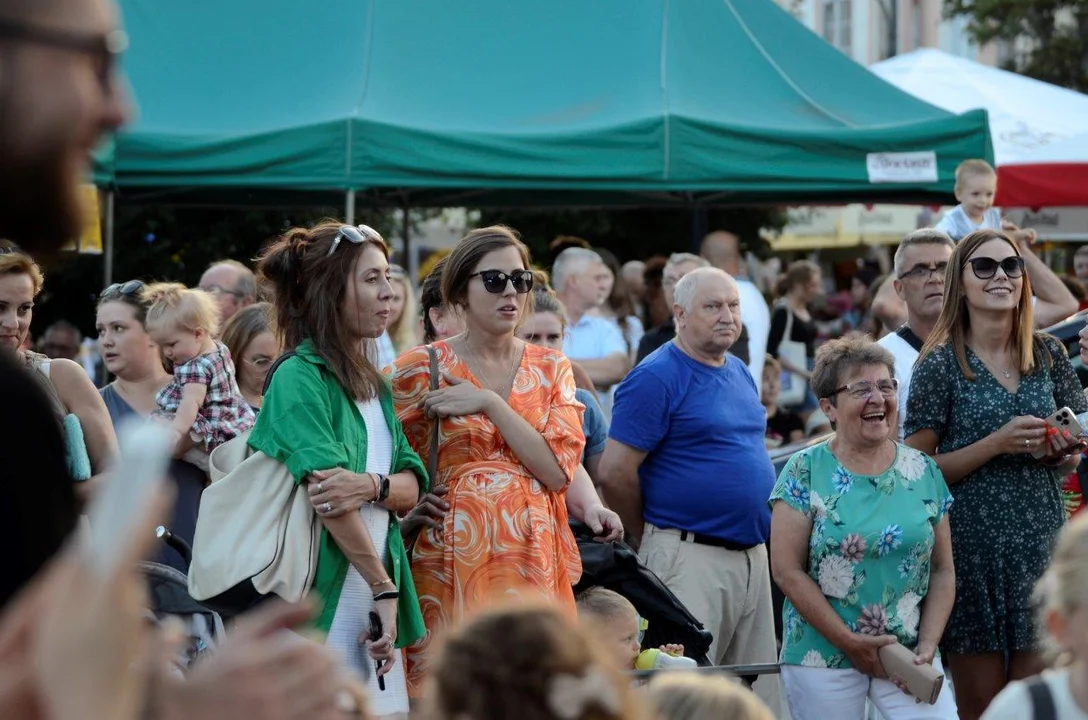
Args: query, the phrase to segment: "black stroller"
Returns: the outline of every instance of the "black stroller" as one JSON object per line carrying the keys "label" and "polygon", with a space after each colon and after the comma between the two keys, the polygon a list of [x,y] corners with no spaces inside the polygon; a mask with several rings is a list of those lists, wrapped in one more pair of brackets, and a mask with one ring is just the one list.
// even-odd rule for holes
{"label": "black stroller", "polygon": [[[178,660],[179,665],[183,670],[205,653],[213,651],[222,641],[225,633],[223,621],[219,614],[200,604],[189,595],[186,576],[175,568],[155,562],[143,561],[138,564],[147,581],[150,599],[149,615],[158,623],[169,617],[180,620],[184,624],[188,641]],[[191,549],[185,541],[173,535],[164,527],[160,526],[156,531],[159,538],[179,553],[187,565],[191,559]]]}
{"label": "black stroller", "polygon": [[713,665],[707,654],[712,640],[711,635],[656,575],[643,565],[632,548],[621,541],[607,544],[594,541],[592,533],[584,523],[570,522],[571,528],[578,543],[583,566],[581,581],[574,587],[575,595],[592,587],[603,587],[623,595],[633,604],[641,617],[648,621],[648,627],[642,645],[643,649],[654,648],[667,643],[683,643],[686,655],[702,666]]}

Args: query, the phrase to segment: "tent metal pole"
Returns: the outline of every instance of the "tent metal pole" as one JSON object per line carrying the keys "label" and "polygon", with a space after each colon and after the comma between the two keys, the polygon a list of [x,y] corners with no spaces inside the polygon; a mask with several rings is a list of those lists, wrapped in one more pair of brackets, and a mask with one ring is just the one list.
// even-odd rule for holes
{"label": "tent metal pole", "polygon": [[406,197],[402,206],[402,225],[401,232],[403,240],[403,261],[409,277],[409,282],[415,288],[417,284],[418,268],[418,262],[416,257],[411,248],[410,235],[411,226],[410,219],[410,206]]}
{"label": "tent metal pole", "polygon": [[103,287],[108,287],[112,284],[113,272],[114,248],[114,229],[115,225],[114,218],[115,195],[113,190],[109,190],[106,194],[105,199],[104,240],[104,278]]}
{"label": "tent metal pole", "polygon": [[353,188],[346,192],[345,209],[345,223],[354,226],[356,193]]}

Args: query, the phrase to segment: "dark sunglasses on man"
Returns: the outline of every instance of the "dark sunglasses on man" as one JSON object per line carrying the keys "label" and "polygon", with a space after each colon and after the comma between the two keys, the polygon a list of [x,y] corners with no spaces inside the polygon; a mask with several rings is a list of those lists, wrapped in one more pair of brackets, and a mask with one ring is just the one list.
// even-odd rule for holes
{"label": "dark sunglasses on man", "polygon": [[486,291],[493,294],[500,294],[504,292],[509,281],[517,294],[527,294],[534,286],[534,276],[532,270],[521,270],[508,274],[498,270],[485,270],[473,274],[468,277],[480,276]]}
{"label": "dark sunglasses on man", "polygon": [[969,259],[968,262],[971,266],[973,274],[979,279],[986,280],[993,278],[999,266],[1006,276],[1010,278],[1017,278],[1023,275],[1025,267],[1024,257],[1014,255],[1007,257],[1000,261],[987,257],[977,257]]}

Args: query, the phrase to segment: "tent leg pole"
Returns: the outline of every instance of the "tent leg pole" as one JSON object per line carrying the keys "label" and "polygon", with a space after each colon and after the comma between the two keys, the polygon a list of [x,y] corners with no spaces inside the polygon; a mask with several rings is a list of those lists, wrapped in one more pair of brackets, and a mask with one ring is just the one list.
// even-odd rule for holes
{"label": "tent leg pole", "polygon": [[349,190],[346,192],[345,207],[345,224],[354,225],[355,211],[355,205],[356,195],[354,190]]}
{"label": "tent leg pole", "polygon": [[410,284],[414,287],[417,285],[416,281],[418,273],[418,262],[411,248],[410,233],[411,229],[410,216],[410,205],[406,200],[402,206],[402,225],[401,232],[403,240],[403,261],[409,277]]}
{"label": "tent leg pole", "polygon": [[113,272],[114,248],[114,212],[115,198],[114,191],[111,190],[106,193],[105,202],[104,235],[104,280],[103,287],[108,287],[112,284]]}

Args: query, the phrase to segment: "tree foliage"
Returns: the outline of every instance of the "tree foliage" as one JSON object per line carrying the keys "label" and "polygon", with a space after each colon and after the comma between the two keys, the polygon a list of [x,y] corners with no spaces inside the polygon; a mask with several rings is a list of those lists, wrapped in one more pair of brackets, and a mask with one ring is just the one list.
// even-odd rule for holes
{"label": "tree foliage", "polygon": [[944,10],[947,17],[964,17],[968,18],[967,32],[979,45],[999,40],[1009,43],[1015,50],[1006,64],[1008,68],[1034,78],[1083,92],[1088,90],[1088,0],[944,0]]}

